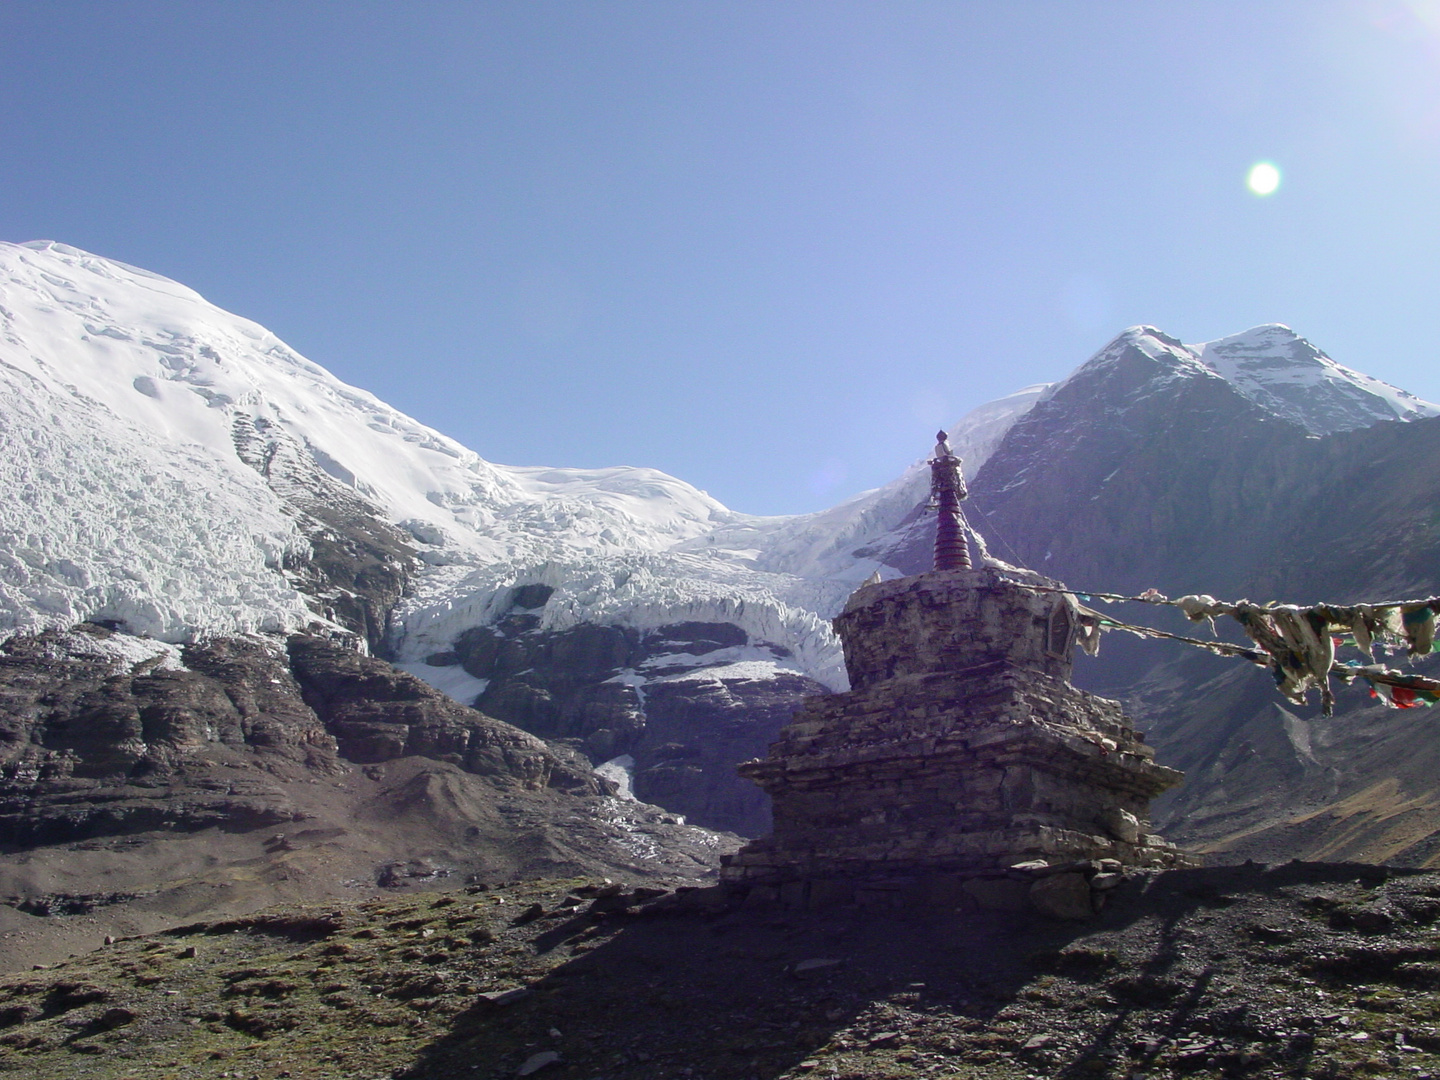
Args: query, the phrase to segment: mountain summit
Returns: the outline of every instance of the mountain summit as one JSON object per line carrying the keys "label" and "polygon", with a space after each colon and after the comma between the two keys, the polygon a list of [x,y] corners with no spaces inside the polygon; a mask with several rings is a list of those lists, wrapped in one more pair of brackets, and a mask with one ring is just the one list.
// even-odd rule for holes
{"label": "mountain summit", "polygon": [[1440,415],[1440,408],[1405,391],[1336,363],[1322,351],[1284,325],[1269,324],[1190,348],[1205,364],[1251,400],[1277,416],[1299,424],[1315,435],[1357,429],[1388,420],[1409,420]]}
{"label": "mountain summit", "polygon": [[[1270,415],[1296,424],[1317,435],[1356,429],[1391,420],[1410,420],[1440,415],[1440,407],[1394,386],[1340,365],[1307,340],[1280,324],[1267,324],[1206,343],[1188,345],[1152,326],[1137,326],[1126,329],[1062,382],[1053,385],[1042,398],[1050,397],[1077,381],[1088,383],[1100,373],[1121,366],[1132,372],[1126,379],[1137,387],[1153,379],[1200,378],[1211,373]],[[1108,388],[1113,394],[1118,384],[1112,382]]]}

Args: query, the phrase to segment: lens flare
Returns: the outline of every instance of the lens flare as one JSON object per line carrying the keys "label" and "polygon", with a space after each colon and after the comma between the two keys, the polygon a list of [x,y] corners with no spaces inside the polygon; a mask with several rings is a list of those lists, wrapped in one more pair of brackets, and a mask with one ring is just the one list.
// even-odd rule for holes
{"label": "lens flare", "polygon": [[1252,166],[1246,177],[1246,183],[1249,190],[1258,196],[1267,196],[1276,191],[1280,184],[1281,176],[1279,169],[1273,163],[1261,161]]}

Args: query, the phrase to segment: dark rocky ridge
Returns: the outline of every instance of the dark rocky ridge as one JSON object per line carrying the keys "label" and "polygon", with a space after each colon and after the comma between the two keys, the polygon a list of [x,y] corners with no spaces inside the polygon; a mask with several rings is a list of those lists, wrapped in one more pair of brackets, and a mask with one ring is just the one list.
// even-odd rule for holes
{"label": "dark rocky ridge", "polygon": [[[297,634],[288,640],[217,639],[184,647],[185,671],[157,670],[142,663],[129,670],[103,655],[86,655],[53,630],[36,636],[16,635],[0,648],[0,844],[29,846],[152,829],[250,828],[293,820],[296,814],[272,782],[338,774],[345,758],[371,764],[415,754],[453,762],[499,786],[601,794],[603,783],[571,754],[450,700],[418,679],[333,642]],[[94,637],[109,637],[113,632],[93,625],[78,632]]]}
{"label": "dark rocky ridge", "polygon": [[[690,878],[710,872],[738,840],[688,826],[656,807],[617,799],[581,756],[454,702],[420,680],[341,642],[306,636],[210,640],[183,648],[184,670],[168,670],[95,647],[127,640],[104,627],[84,626],[74,631],[15,636],[0,646],[0,953],[5,963],[36,962],[97,946],[104,934],[152,931],[198,915],[240,914],[284,900],[322,900],[355,889],[430,887],[448,878],[488,881],[571,873]],[[72,923],[51,917],[76,911]]]}
{"label": "dark rocky ridge", "polygon": [[[225,641],[190,647],[195,667],[188,671],[118,671],[113,660],[68,649],[64,635],[49,630],[41,635],[11,637],[0,649],[0,845],[11,848],[167,827],[193,829],[222,824],[237,828],[277,824],[296,816],[270,779],[335,772],[334,740],[300,699],[299,688],[285,665],[259,643]],[[255,773],[227,777],[223,768],[243,762],[256,764]],[[82,626],[78,632],[109,637],[110,630]]]}
{"label": "dark rocky ridge", "polygon": [[480,712],[458,704],[414,676],[319,638],[295,635],[287,642],[288,658],[305,700],[337,740],[339,753],[348,760],[368,764],[414,755],[447,761],[477,775],[500,778],[534,790],[548,788],[596,795],[605,788],[583,759]]}
{"label": "dark rocky ridge", "polygon": [[321,460],[282,429],[264,419],[237,412],[231,434],[238,456],[265,478],[312,547],[308,557],[294,560],[284,568],[316,614],[351,630],[366,641],[371,651],[383,656],[391,611],[407,590],[415,565],[415,549],[403,532],[386,521],[376,506],[326,471]]}
{"label": "dark rocky ridge", "polygon": [[[433,657],[431,663],[460,663],[470,675],[490,683],[475,705],[487,713],[547,739],[576,747],[597,764],[625,754],[634,758],[633,784],[636,797],[682,814],[696,824],[755,836],[769,827],[768,797],[734,772],[736,764],[762,754],[804,696],[825,692],[824,686],[802,675],[784,673],[769,679],[705,677],[702,657],[749,643],[744,630],[727,623],[678,623],[643,632],[629,627],[582,625],[561,631],[542,631],[538,612],[550,596],[546,586],[526,586],[512,600],[513,610],[493,626],[474,628],[459,636],[453,653]],[[786,651],[771,644],[772,654],[782,658]],[[643,670],[644,686],[630,678]]]}

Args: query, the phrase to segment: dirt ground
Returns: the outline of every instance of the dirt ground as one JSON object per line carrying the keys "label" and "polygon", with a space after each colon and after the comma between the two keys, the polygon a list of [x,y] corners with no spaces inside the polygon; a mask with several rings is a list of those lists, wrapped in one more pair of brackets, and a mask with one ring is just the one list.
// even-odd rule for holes
{"label": "dirt ground", "polygon": [[837,909],[821,913],[718,907],[709,891],[664,894],[581,878],[283,908],[128,940],[0,982],[0,1072],[29,1077],[162,1078],[502,1078],[678,1080],[910,1077],[1427,1077],[1440,1069],[1440,874],[1349,864],[1285,864],[1137,874],[1092,922],[1065,923],[977,910]]}
{"label": "dirt ground", "polygon": [[[349,903],[393,895],[396,887],[458,888],[471,882],[564,877],[583,874],[688,883],[713,875],[721,854],[739,847],[741,838],[686,826],[676,816],[644,803],[601,797],[567,797],[496,785],[444,762],[411,756],[366,768],[347,764],[337,774],[316,780],[270,781],[304,819],[282,826],[234,831],[214,827],[194,832],[159,830],[0,853],[0,974],[55,962],[96,949],[106,938],[152,933],[184,923],[238,916],[286,903],[324,902],[333,898]],[[48,907],[65,918],[34,917],[34,911]]]}

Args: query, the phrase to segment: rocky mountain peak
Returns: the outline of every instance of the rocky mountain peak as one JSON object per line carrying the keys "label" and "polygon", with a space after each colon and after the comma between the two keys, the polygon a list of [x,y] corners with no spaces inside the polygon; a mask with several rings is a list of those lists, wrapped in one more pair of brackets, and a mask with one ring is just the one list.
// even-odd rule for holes
{"label": "rocky mountain peak", "polygon": [[1372,377],[1340,365],[1306,339],[1283,324],[1267,324],[1191,348],[1202,363],[1264,409],[1305,428],[1314,435],[1367,427],[1382,421],[1407,420],[1440,415],[1440,407]]}
{"label": "rocky mountain peak", "polygon": [[1295,424],[1316,435],[1367,427],[1383,421],[1419,419],[1440,414],[1440,407],[1387,383],[1339,364],[1284,324],[1271,323],[1208,342],[1188,345],[1151,325],[1133,326],[1122,332],[1062,382],[1055,384],[1040,400],[1102,400],[1107,407],[1122,408],[1143,397],[1175,388],[1177,380],[1220,379],[1245,399],[1275,417]]}
{"label": "rocky mountain peak", "polygon": [[1071,401],[1093,400],[1109,407],[1122,407],[1138,399],[1159,392],[1178,381],[1215,379],[1218,373],[1204,365],[1194,351],[1176,338],[1152,326],[1132,326],[1117,336],[1064,380],[1054,386],[1042,401]]}

